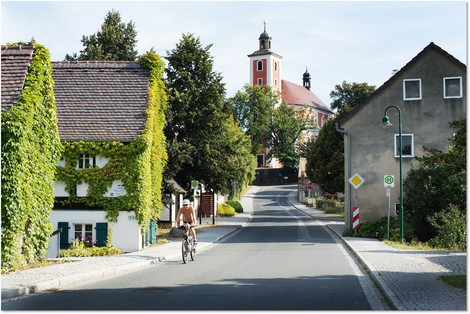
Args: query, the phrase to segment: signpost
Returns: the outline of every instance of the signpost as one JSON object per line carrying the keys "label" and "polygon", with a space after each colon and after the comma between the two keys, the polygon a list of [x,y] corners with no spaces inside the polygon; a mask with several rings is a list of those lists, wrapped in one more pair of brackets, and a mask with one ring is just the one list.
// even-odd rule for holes
{"label": "signpost", "polygon": [[388,209],[387,228],[387,238],[389,241],[390,235],[390,202],[391,188],[395,187],[394,186],[394,176],[392,175],[384,175],[384,187],[386,188],[386,192],[388,199]]}
{"label": "signpost", "polygon": [[359,208],[357,205],[357,197],[358,199],[357,192],[358,188],[366,181],[357,173],[355,173],[349,180],[349,182],[356,190],[355,205],[353,209],[352,216],[353,214],[352,221],[353,228],[356,232],[359,228],[360,223],[359,218]]}

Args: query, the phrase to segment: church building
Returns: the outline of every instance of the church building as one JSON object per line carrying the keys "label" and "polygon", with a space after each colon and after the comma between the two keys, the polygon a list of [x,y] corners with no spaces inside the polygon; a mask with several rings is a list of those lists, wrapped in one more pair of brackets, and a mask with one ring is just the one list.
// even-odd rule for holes
{"label": "church building", "polygon": [[[259,39],[259,49],[248,56],[250,60],[250,86],[263,85],[270,86],[274,92],[281,93],[280,102],[295,107],[297,111],[303,110],[307,125],[300,138],[301,141],[312,140],[318,135],[320,129],[328,119],[329,119],[335,114],[330,108],[311,91],[311,77],[307,69],[302,76],[302,85],[295,84],[286,80],[282,79],[282,66],[281,61],[283,57],[275,52],[271,49],[272,39],[266,31],[266,22],[264,22],[264,30]],[[258,167],[275,168],[282,168],[282,165],[274,158],[271,160],[267,160],[268,147],[263,152],[257,156]]]}

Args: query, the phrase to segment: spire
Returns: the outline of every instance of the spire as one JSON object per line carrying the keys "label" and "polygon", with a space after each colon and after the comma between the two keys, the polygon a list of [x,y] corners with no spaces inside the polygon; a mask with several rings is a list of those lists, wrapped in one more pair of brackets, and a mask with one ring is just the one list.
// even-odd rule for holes
{"label": "spire", "polygon": [[260,35],[259,40],[259,48],[260,50],[264,50],[271,49],[271,39],[272,39],[269,35],[266,30],[267,21],[265,19],[264,22],[264,30],[262,34]]}
{"label": "spire", "polygon": [[306,89],[310,90],[310,80],[311,78],[307,68],[306,66],[306,70],[304,74],[303,75],[303,87],[308,88]]}

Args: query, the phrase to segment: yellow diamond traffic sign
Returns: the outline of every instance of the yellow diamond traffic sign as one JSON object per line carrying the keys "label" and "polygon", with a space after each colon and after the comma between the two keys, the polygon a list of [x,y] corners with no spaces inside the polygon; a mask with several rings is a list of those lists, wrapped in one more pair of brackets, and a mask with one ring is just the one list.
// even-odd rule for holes
{"label": "yellow diamond traffic sign", "polygon": [[357,189],[364,183],[364,179],[358,174],[356,173],[349,179],[349,183],[351,184]]}

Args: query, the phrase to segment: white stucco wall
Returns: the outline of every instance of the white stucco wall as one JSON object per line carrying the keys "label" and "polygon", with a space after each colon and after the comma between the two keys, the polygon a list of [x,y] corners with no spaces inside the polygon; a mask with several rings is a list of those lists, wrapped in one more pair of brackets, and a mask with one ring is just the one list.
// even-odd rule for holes
{"label": "white stucco wall", "polygon": [[[112,235],[112,245],[126,252],[139,251],[142,247],[142,237],[140,233],[140,229],[136,220],[135,219],[135,212],[128,212],[122,211],[119,215],[116,223],[112,223],[108,222],[108,229],[111,229]],[[105,218],[105,211],[97,210],[53,210],[49,219],[52,224],[54,230],[58,230],[58,222],[68,222],[70,227],[69,232],[69,242],[73,237],[73,225],[78,223],[83,224],[93,224],[93,242],[96,242],[96,223],[107,222]],[[58,242],[59,236],[52,236],[48,250],[48,257],[56,257],[57,255]]]}

